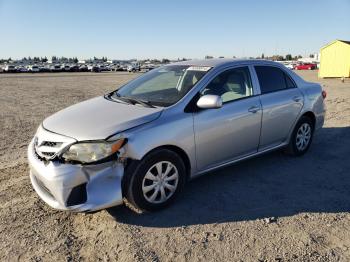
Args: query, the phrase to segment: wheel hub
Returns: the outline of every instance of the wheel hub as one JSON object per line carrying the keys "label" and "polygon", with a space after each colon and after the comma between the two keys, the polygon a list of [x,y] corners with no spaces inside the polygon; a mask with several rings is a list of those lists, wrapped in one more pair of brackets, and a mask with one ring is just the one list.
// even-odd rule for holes
{"label": "wheel hub", "polygon": [[169,199],[175,192],[178,184],[179,176],[178,171],[175,165],[168,161],[160,161],[152,166],[147,172],[142,182],[142,189],[144,198],[149,202],[153,204],[157,204],[162,203]]}
{"label": "wheel hub", "polygon": [[296,141],[296,146],[299,151],[302,151],[306,149],[309,144],[311,137],[311,128],[310,124],[306,123],[303,123],[299,128],[297,132]]}

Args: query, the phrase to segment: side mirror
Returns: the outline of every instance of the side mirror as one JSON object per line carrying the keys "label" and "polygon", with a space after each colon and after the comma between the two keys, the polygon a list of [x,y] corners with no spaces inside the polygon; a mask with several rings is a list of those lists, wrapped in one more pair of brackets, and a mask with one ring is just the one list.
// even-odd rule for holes
{"label": "side mirror", "polygon": [[205,109],[210,109],[221,108],[223,103],[222,99],[220,96],[214,95],[205,95],[201,97],[200,98],[197,102],[197,106],[200,108]]}

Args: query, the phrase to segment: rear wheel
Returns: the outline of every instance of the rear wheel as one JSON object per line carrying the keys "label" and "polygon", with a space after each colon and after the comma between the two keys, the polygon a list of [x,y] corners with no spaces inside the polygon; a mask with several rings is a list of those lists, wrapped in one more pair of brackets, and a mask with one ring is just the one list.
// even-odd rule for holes
{"label": "rear wheel", "polygon": [[312,141],[314,129],[314,124],[312,120],[308,117],[306,116],[302,116],[299,120],[294,129],[288,146],[286,152],[292,155],[296,156],[300,156],[306,153],[310,146]]}
{"label": "rear wheel", "polygon": [[130,178],[127,183],[127,200],[137,209],[143,211],[152,211],[164,208],[172,202],[183,188],[186,180],[186,171],[185,166],[180,156],[179,156],[173,151],[166,149],[161,149],[150,153],[151,154],[145,156],[134,168],[128,168],[132,172],[127,174]]}

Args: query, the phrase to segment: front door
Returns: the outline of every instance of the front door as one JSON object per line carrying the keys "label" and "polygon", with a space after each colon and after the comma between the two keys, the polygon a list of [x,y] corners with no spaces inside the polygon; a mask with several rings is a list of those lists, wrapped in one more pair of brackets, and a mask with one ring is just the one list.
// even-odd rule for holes
{"label": "front door", "polygon": [[194,128],[196,148],[197,169],[200,172],[243,156],[257,152],[259,142],[262,113],[259,96],[254,96],[253,92],[252,83],[248,67],[239,67],[224,71],[217,76],[201,91],[201,95],[212,94],[221,96],[223,100],[223,107],[216,109],[202,109],[197,112],[193,113],[194,121]]}

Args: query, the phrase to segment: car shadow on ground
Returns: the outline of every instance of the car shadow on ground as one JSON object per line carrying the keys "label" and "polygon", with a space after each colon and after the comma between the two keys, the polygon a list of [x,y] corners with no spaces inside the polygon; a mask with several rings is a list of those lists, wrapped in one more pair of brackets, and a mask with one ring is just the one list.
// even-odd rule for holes
{"label": "car shadow on ground", "polygon": [[350,126],[341,128],[324,128],[318,132],[308,153],[301,157],[290,157],[278,151],[245,161],[235,165],[215,171],[189,182],[182,195],[167,209],[153,213],[137,214],[123,206],[108,209],[109,214],[118,222],[149,227],[171,227],[204,224],[254,220],[273,216],[278,217],[290,216],[304,212],[320,212],[333,213],[350,211]]}

